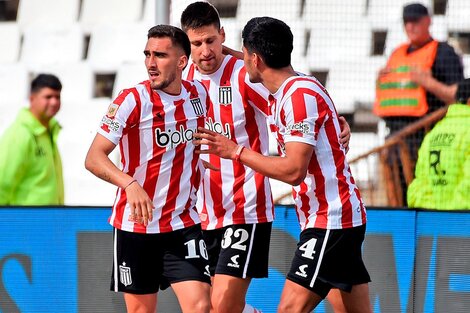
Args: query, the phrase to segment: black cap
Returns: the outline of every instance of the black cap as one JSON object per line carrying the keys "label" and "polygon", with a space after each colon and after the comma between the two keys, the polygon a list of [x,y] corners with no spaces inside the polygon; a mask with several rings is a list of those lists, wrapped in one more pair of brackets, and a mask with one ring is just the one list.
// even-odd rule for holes
{"label": "black cap", "polygon": [[409,21],[416,21],[425,16],[429,16],[429,14],[428,10],[423,4],[417,3],[407,4],[403,9],[403,20],[404,22]]}
{"label": "black cap", "polygon": [[470,97],[470,79],[465,79],[458,84],[458,86],[455,97],[457,103],[466,104],[467,104],[468,101]]}

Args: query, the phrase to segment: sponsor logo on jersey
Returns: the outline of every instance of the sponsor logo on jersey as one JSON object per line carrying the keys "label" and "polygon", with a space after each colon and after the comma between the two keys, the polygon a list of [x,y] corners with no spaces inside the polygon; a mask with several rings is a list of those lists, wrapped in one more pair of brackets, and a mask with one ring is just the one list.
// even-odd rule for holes
{"label": "sponsor logo on jersey", "polygon": [[169,129],[166,131],[159,128],[155,128],[155,136],[156,144],[160,147],[164,147],[162,148],[168,147],[172,149],[178,145],[183,144],[189,142],[193,140],[193,134],[198,130],[186,128],[181,124],[179,130]]}
{"label": "sponsor logo on jersey", "polygon": [[127,267],[125,262],[124,261],[122,265],[119,265],[120,281],[124,286],[128,286],[132,284],[131,270],[130,267]]}
{"label": "sponsor logo on jersey", "polygon": [[308,265],[306,264],[304,265],[299,266],[298,271],[295,272],[295,274],[301,277],[306,278],[307,276],[306,270],[308,267]]}
{"label": "sponsor logo on jersey", "polygon": [[222,87],[219,87],[219,103],[223,105],[228,105],[232,103],[232,87],[230,86],[226,86]]}
{"label": "sponsor logo on jersey", "polygon": [[290,135],[295,135],[296,132],[299,132],[303,134],[309,134],[312,130],[311,124],[310,126],[309,123],[305,122],[299,122],[292,125],[288,125],[287,128],[287,130],[292,134]]}
{"label": "sponsor logo on jersey", "polygon": [[101,121],[103,129],[109,132],[109,130],[116,132],[121,128],[121,125],[116,121],[106,116],[104,116]]}
{"label": "sponsor logo on jersey", "polygon": [[203,116],[205,113],[204,107],[201,102],[200,98],[193,98],[195,99],[190,99],[190,101],[192,105],[194,112],[196,115],[197,116]]}
{"label": "sponsor logo on jersey", "polygon": [[237,268],[241,267],[240,266],[238,262],[239,255],[236,255],[231,257],[231,262],[228,263],[227,266]]}
{"label": "sponsor logo on jersey", "polygon": [[119,106],[118,104],[112,103],[111,103],[108,108],[107,114],[106,115],[111,118],[115,116],[118,110]]}
{"label": "sponsor logo on jersey", "polygon": [[230,139],[233,137],[231,137],[230,124],[227,123],[223,124],[220,122],[214,122],[212,118],[210,116],[208,119],[207,117],[205,124],[205,128],[218,133],[225,136]]}

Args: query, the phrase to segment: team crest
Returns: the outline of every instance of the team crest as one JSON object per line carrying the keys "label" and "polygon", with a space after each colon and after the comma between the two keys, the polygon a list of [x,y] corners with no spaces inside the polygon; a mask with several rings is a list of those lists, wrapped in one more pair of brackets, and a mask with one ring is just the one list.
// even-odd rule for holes
{"label": "team crest", "polygon": [[190,99],[190,101],[192,105],[194,112],[196,115],[197,116],[201,116],[205,114],[204,108],[201,102],[200,98],[193,98],[195,99]]}
{"label": "team crest", "polygon": [[230,86],[226,86],[222,87],[219,87],[219,103],[223,105],[228,105],[232,103],[232,87]]}
{"label": "team crest", "polygon": [[122,265],[119,265],[120,278],[120,282],[125,286],[131,285],[132,283],[131,271],[130,267],[125,267],[126,263],[124,261]]}
{"label": "team crest", "polygon": [[108,108],[107,114],[108,118],[109,116],[110,118],[115,116],[119,107],[117,104],[113,103],[111,103]]}

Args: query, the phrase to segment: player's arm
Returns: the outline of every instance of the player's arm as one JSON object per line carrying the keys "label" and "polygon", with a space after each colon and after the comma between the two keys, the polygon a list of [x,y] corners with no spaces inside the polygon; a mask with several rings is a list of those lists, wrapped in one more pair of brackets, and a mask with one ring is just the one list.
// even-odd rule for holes
{"label": "player's arm", "polygon": [[222,53],[226,55],[231,55],[237,58],[238,59],[243,60],[243,53],[242,51],[238,51],[228,47],[224,45],[223,46]]}
{"label": "player's arm", "polygon": [[207,153],[214,154],[222,158],[236,160],[265,176],[285,182],[292,185],[298,185],[303,181],[307,173],[308,165],[310,161],[314,148],[313,146],[305,143],[297,142],[289,142],[285,144],[285,157],[269,156],[265,156],[259,153],[246,148],[241,149],[237,144],[226,137],[217,133],[204,128],[198,128],[198,133],[194,134],[195,139],[194,144],[199,145],[203,144],[209,147],[203,150],[197,150],[198,153]]}
{"label": "player's arm", "polygon": [[131,211],[131,216],[139,218],[142,217],[144,225],[146,225],[153,219],[153,204],[145,191],[133,177],[123,172],[109,159],[109,155],[114,149],[116,145],[104,136],[98,133],[95,137],[86,156],[85,165],[86,169],[98,177],[121,188],[126,194]]}

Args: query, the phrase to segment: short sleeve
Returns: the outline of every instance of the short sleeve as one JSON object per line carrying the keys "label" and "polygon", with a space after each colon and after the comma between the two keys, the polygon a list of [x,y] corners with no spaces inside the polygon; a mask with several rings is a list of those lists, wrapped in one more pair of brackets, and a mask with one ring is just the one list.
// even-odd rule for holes
{"label": "short sleeve", "polygon": [[117,145],[126,130],[133,125],[132,118],[133,113],[137,107],[135,95],[130,88],[122,92],[109,106],[106,113],[102,118],[98,132],[100,134],[112,142]]}
{"label": "short sleeve", "polygon": [[318,134],[325,121],[326,113],[326,108],[324,104],[324,99],[318,94],[307,89],[296,89],[292,94],[285,102],[281,111],[281,121],[284,120],[285,128],[284,142],[303,142],[314,146],[317,144]]}

